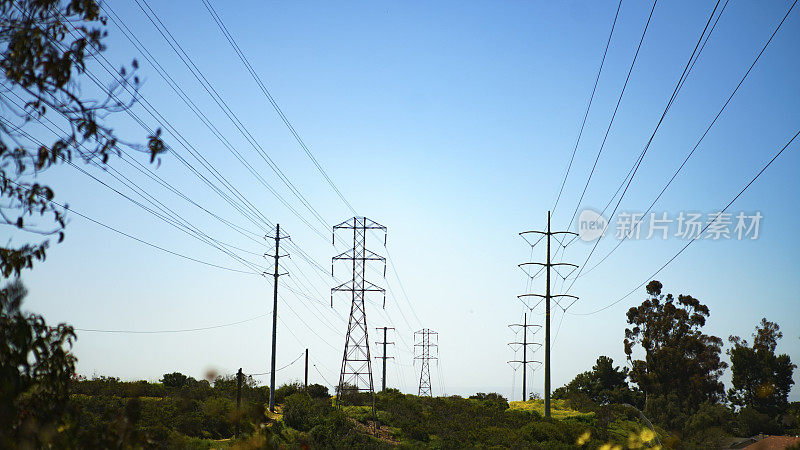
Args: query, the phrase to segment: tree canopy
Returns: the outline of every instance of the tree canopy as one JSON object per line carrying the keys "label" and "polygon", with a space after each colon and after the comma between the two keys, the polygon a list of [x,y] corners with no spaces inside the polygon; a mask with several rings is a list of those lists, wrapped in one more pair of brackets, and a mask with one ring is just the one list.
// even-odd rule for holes
{"label": "tree canopy", "polygon": [[[73,159],[81,159],[84,164],[104,166],[112,155],[119,155],[125,150],[149,153],[151,162],[166,149],[158,129],[148,136],[146,145],[131,144],[120,138],[107,123],[109,115],[127,110],[136,101],[140,80],[136,74],[137,64],[134,59],[130,69],[122,68],[113,76],[110,84],[106,85],[88,69],[87,62],[105,50],[106,20],[101,14],[97,0],[0,0],[2,19],[0,23],[0,111],[0,225],[20,230],[21,241],[17,243],[4,242],[0,248],[0,272],[5,277],[19,275],[22,270],[33,266],[34,261],[44,261],[50,235],[63,241],[66,224],[66,202],[54,203],[56,195],[53,189],[37,182],[38,175],[56,164],[73,164]],[[90,98],[84,92],[90,92],[89,80],[100,94],[99,98]],[[41,137],[46,129],[55,136],[51,138]]]}
{"label": "tree canopy", "polygon": [[[693,412],[705,401],[715,402],[722,398],[725,390],[720,378],[727,365],[720,357],[723,341],[718,337],[705,334],[701,331],[710,313],[709,308],[691,295],[680,295],[676,298],[671,294],[662,294],[662,284],[654,279],[646,287],[648,298],[640,306],[630,308],[627,314],[627,322],[631,327],[625,329],[624,350],[632,366],[629,377],[646,395],[648,400],[653,396],[672,396],[685,408]],[[639,345],[644,351],[644,359],[634,359],[634,350]]]}
{"label": "tree canopy", "polygon": [[788,395],[794,382],[792,378],[795,366],[787,354],[775,355],[778,340],[783,336],[777,324],[763,318],[753,334],[753,342],[751,346],[746,340],[736,336],[730,336],[729,340],[734,346],[728,350],[732,366],[732,387],[728,392],[729,399],[734,406],[753,408],[760,413],[773,416],[784,412],[788,406]]}
{"label": "tree canopy", "polygon": [[601,405],[615,403],[630,402],[631,394],[627,381],[628,367],[614,367],[612,358],[602,355],[597,358],[596,363],[591,370],[579,374],[568,384],[554,391],[554,396],[560,398],[567,398],[578,393],[585,395],[593,401]]}

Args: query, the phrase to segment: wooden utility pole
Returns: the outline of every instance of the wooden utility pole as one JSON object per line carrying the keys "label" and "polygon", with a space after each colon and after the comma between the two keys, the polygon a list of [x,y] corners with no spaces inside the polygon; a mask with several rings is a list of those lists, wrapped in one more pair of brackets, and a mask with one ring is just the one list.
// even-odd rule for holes
{"label": "wooden utility pole", "polygon": [[304,381],[304,386],[307,390],[308,384],[308,348],[306,348],[305,351],[305,360]]}
{"label": "wooden utility pole", "polygon": [[237,412],[236,417],[235,434],[234,438],[238,438],[240,428],[241,412],[240,414],[241,392],[242,385],[243,379],[243,375],[242,370],[240,367],[237,374],[237,382],[236,405],[236,410]]}

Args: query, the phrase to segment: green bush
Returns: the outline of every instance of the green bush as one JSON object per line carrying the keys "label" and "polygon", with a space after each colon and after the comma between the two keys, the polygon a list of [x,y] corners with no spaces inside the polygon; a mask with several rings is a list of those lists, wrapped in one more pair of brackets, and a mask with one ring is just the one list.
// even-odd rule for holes
{"label": "green bush", "polygon": [[333,409],[327,399],[313,399],[305,393],[299,392],[285,398],[283,406],[283,418],[286,425],[301,431],[308,431],[321,422]]}
{"label": "green bush", "polygon": [[285,399],[290,396],[303,390],[303,386],[298,382],[295,382],[282,385],[275,390],[275,403],[284,403]]}
{"label": "green bush", "polygon": [[312,398],[323,398],[330,399],[330,394],[327,387],[319,384],[310,384],[305,388],[305,392]]}
{"label": "green bush", "polygon": [[340,441],[342,437],[350,434],[353,428],[353,425],[340,410],[331,410],[328,414],[321,418],[317,423],[310,431],[310,435],[314,442],[324,447],[331,447],[333,443]]}
{"label": "green bush", "polygon": [[338,394],[337,400],[341,405],[360,406],[372,405],[373,397],[372,393],[361,391],[356,387],[345,383]]}

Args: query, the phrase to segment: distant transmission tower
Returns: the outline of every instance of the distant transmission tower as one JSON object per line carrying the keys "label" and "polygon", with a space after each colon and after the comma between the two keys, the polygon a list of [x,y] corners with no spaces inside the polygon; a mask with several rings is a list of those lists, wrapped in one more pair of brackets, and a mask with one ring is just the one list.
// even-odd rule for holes
{"label": "distant transmission tower", "polygon": [[[421,360],[421,368],[419,385],[418,396],[426,395],[432,397],[429,362],[431,359],[438,360],[438,333],[429,329],[425,328],[414,333],[415,339],[415,350],[420,347],[420,356],[415,356],[415,360]],[[431,356],[431,347],[435,348],[437,356]],[[436,342],[431,342],[431,337],[435,338]]]}
{"label": "distant transmission tower", "polygon": [[382,360],[382,378],[381,391],[385,391],[387,386],[386,369],[387,359],[395,359],[387,355],[387,345],[392,345],[395,343],[387,341],[387,334],[388,330],[394,330],[394,327],[377,327],[376,330],[383,330],[383,341],[378,341],[375,343],[382,346],[382,356],[377,356],[374,358]]}
{"label": "distant transmission tower", "polygon": [[331,289],[331,306],[333,306],[333,293],[341,291],[351,292],[352,298],[349,320],[343,355],[339,382],[337,386],[337,404],[341,406],[341,397],[345,390],[368,391],[373,395],[373,416],[374,414],[374,389],[365,305],[366,292],[383,292],[385,305],[385,290],[365,280],[365,270],[367,261],[380,261],[384,263],[384,277],[387,263],[384,258],[366,249],[366,235],[369,230],[377,229],[386,232],[385,227],[365,217],[355,217],[333,227],[334,240],[337,230],[352,230],[353,242],[352,248],[334,257],[332,264],[332,276],[333,274],[333,262],[344,260],[352,262],[352,279]]}
{"label": "distant transmission tower", "polygon": [[[550,346],[551,329],[550,324],[551,320],[551,300],[554,300],[559,307],[565,312],[579,297],[563,294],[551,294],[551,269],[561,266],[568,266],[576,269],[577,265],[566,263],[551,263],[551,237],[559,235],[577,235],[576,233],[565,231],[551,232],[551,214],[548,210],[547,219],[547,231],[527,231],[519,233],[533,248],[541,239],[546,238],[546,244],[547,250],[545,263],[533,262],[522,263],[518,265],[524,270],[529,266],[540,266],[546,273],[546,281],[545,294],[526,293],[518,296],[521,299],[527,297],[537,297],[545,301],[545,358],[544,365],[545,417],[551,417],[550,398],[551,385],[550,372],[550,355],[551,351]],[[538,234],[543,236],[533,244],[525,237],[529,234]],[[572,303],[565,307],[561,305],[559,298],[569,298],[573,299]],[[537,275],[532,275],[527,271],[529,277],[533,278]],[[531,310],[537,306],[529,307]]]}
{"label": "distant transmission tower", "polygon": [[527,348],[531,345],[540,347],[541,344],[528,339],[528,328],[541,328],[541,325],[529,324],[527,320],[527,312],[524,315],[524,320],[522,324],[512,324],[508,326],[512,328],[521,327],[523,334],[523,342],[512,342],[508,344],[513,347],[518,345],[522,347],[523,355],[523,359],[509,361],[509,363],[520,363],[522,366],[522,401],[528,401],[527,384],[527,365],[531,363],[538,364],[542,363],[539,361],[528,359],[528,352]]}

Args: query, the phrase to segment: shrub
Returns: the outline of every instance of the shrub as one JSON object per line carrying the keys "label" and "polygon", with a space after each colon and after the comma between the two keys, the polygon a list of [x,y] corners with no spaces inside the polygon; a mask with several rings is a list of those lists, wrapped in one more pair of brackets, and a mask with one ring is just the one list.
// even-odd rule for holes
{"label": "shrub", "polygon": [[283,403],[286,398],[294,394],[302,391],[303,387],[299,382],[294,382],[281,385],[280,387],[275,390],[275,399],[276,403]]}
{"label": "shrub", "polygon": [[310,384],[305,389],[306,393],[312,398],[327,398],[325,399],[331,398],[327,387],[319,384]]}
{"label": "shrub", "polygon": [[509,406],[507,399],[501,395],[497,393],[491,393],[487,394],[483,393],[476,393],[478,394],[469,397],[469,399],[478,400],[483,402],[484,404],[495,407],[501,410],[506,410]]}
{"label": "shrub", "polygon": [[342,388],[338,395],[337,401],[344,405],[361,406],[368,405],[372,405],[373,395],[372,393],[360,391],[356,386],[345,384]]}
{"label": "shrub", "polygon": [[333,443],[339,441],[342,436],[348,435],[352,431],[353,425],[345,416],[341,411],[333,410],[330,413],[320,419],[316,425],[310,431],[310,435],[314,442],[323,447],[331,447]]}
{"label": "shrub", "polygon": [[313,399],[304,393],[299,392],[291,395],[285,398],[283,406],[283,414],[284,422],[289,426],[298,430],[305,431],[309,430],[322,421],[333,409],[329,402],[325,399]]}

